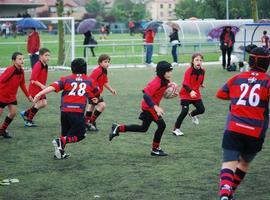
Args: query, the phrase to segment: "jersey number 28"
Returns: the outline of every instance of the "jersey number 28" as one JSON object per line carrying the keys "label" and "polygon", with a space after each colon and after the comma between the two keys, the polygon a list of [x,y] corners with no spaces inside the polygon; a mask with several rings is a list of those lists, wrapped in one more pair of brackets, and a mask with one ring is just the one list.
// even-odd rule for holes
{"label": "jersey number 28", "polygon": [[[74,95],[82,96],[84,95],[86,91],[85,92],[86,88],[86,84],[84,83],[83,82],[78,84],[77,82],[73,82],[71,83],[72,89],[69,93],[68,95],[76,96]],[[77,89],[78,88],[80,89]]]}

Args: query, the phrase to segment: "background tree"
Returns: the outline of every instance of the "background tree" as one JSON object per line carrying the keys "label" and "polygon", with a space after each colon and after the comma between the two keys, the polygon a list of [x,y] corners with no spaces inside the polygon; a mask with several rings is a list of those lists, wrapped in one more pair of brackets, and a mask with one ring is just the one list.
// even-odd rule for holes
{"label": "background tree", "polygon": [[258,13],[257,0],[251,0],[252,12],[252,17],[255,23],[256,22],[258,21]]}
{"label": "background tree", "polygon": [[100,1],[96,0],[92,0],[87,4],[85,6],[86,11],[92,16],[95,17],[99,15],[99,16],[103,16],[105,13],[104,6]]}
{"label": "background tree", "polygon": [[[64,31],[63,22],[64,21],[60,20],[58,22],[58,39],[59,43],[58,50],[58,59],[57,63],[58,65],[62,65],[64,64],[65,56],[65,45],[64,41],[65,41],[64,35]],[[64,13],[64,9],[63,0],[57,0],[56,5],[57,9],[57,13],[58,17],[63,17]]]}

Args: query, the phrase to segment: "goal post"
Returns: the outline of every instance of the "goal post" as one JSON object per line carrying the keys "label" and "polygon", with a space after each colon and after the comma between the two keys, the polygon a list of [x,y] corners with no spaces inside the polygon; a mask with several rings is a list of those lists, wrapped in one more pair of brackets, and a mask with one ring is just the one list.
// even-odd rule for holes
{"label": "goal post", "polygon": [[[34,17],[32,18],[43,22],[47,27],[47,29],[39,29],[41,41],[41,47],[45,47],[49,49],[52,53],[51,57],[52,62],[50,62],[50,65],[56,65],[57,61],[58,53],[57,48],[58,50],[58,42],[59,42],[57,37],[55,37],[58,33],[57,25],[59,20],[62,20],[64,25],[65,41],[65,60],[63,65],[66,65],[67,61],[72,61],[75,57],[75,21],[74,17]],[[9,35],[5,36],[2,33],[2,37],[0,40],[0,65],[1,67],[6,65],[7,61],[10,63],[10,57],[12,53],[16,51],[20,51],[25,54],[26,61],[28,68],[28,58],[26,49],[26,45],[27,37],[23,31],[18,33],[16,29],[17,36],[16,34],[16,39],[10,39],[14,37],[12,33],[11,27],[9,27]],[[15,24],[15,23],[24,18],[0,18],[0,23],[1,25],[5,23]],[[7,37],[6,40],[2,38]]]}

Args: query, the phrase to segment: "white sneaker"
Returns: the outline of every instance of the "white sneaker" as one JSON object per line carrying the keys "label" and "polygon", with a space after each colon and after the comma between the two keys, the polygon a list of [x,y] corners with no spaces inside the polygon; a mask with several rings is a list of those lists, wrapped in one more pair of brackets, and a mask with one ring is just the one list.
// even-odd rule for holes
{"label": "white sneaker", "polygon": [[172,133],[176,136],[182,136],[185,134],[179,129],[174,129],[176,130],[172,130]]}
{"label": "white sneaker", "polygon": [[199,118],[198,120],[197,116],[191,116],[191,113],[189,113],[190,119],[191,117],[192,123],[196,124],[194,125],[199,125]]}
{"label": "white sneaker", "polygon": [[172,64],[173,67],[178,67],[178,63],[174,62]]}

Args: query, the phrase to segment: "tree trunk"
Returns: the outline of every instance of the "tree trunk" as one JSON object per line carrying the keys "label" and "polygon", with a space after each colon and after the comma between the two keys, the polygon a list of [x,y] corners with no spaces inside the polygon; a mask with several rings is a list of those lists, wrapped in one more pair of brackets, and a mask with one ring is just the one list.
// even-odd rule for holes
{"label": "tree trunk", "polygon": [[252,17],[255,23],[256,22],[258,21],[258,13],[257,0],[251,0],[252,12]]}
{"label": "tree trunk", "polygon": [[[57,63],[58,65],[62,65],[64,64],[65,56],[65,48],[64,31],[63,22],[64,21],[60,20],[58,22],[58,59]],[[57,9],[57,13],[58,17],[63,17],[64,11],[64,9],[63,0],[57,0],[56,5]]]}

